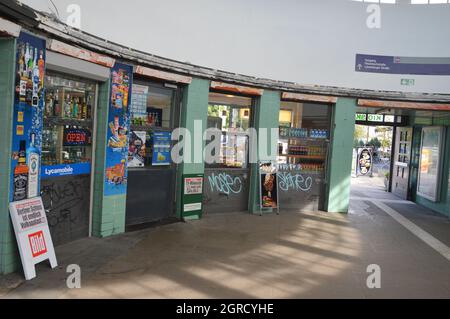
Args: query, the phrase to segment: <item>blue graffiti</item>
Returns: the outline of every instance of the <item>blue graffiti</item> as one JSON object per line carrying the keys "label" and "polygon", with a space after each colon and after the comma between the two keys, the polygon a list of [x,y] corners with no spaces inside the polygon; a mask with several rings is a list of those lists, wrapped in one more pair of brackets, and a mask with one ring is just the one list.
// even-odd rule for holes
{"label": "blue graffiti", "polygon": [[286,172],[282,172],[284,173],[278,173],[279,184],[279,188],[283,191],[287,191],[291,190],[307,192],[312,188],[313,181],[312,177],[309,176],[305,178],[303,175],[299,174],[294,174]]}
{"label": "blue graffiti", "polygon": [[216,191],[227,195],[234,194],[239,194],[242,190],[243,185],[241,180],[239,176],[233,177],[226,173],[222,173],[218,174],[213,173],[212,175],[208,177],[208,178],[212,192]]}

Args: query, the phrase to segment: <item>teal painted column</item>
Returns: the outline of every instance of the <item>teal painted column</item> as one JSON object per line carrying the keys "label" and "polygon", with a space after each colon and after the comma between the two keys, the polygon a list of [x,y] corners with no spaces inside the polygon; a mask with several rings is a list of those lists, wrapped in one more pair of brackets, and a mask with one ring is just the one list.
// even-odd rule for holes
{"label": "teal painted column", "polygon": [[105,166],[105,162],[107,139],[109,103],[110,89],[110,80],[99,85],[99,95],[96,116],[97,126],[96,135],[96,139],[94,183],[93,208],[92,225],[92,235],[98,237],[105,237],[125,232],[126,195],[104,196]]}
{"label": "teal painted column", "polygon": [[[280,92],[268,90],[264,90],[263,94],[258,101],[255,109],[254,126],[258,133],[258,141],[257,160],[275,160],[276,162],[278,149],[277,147],[278,143],[278,135],[276,139],[271,139],[271,129],[275,127],[278,131],[279,123],[279,117],[281,97]],[[257,162],[256,163],[251,164],[251,171],[249,195],[249,213],[260,213],[259,204],[259,170]],[[259,129],[266,129],[267,139],[266,154],[259,154],[260,134]],[[273,148],[275,149],[275,154],[270,154]]]}
{"label": "teal painted column", "polygon": [[344,98],[339,98],[333,110],[332,125],[331,150],[328,174],[328,180],[327,195],[325,207],[326,211],[331,212],[348,213],[350,194],[352,157],[353,141],[355,125],[356,103],[356,99]]}
{"label": "teal painted column", "polygon": [[[195,154],[194,147],[195,143],[202,143],[202,149],[205,149],[205,141],[195,140],[194,133],[194,126],[197,121],[202,124],[202,133],[206,129],[209,97],[210,81],[208,80],[193,78],[191,84],[184,89],[183,94],[182,112],[180,120],[180,127],[185,128],[190,131],[192,140],[191,145],[191,153],[194,158]],[[203,157],[202,155],[200,163],[182,163],[178,165],[176,202],[177,206],[176,212],[178,217],[182,218],[182,195],[183,189],[181,188],[183,175],[188,174],[204,174],[205,166]],[[195,216],[190,218],[199,218]]]}
{"label": "teal painted column", "polygon": [[13,272],[17,270],[20,264],[16,241],[9,215],[10,174],[11,170],[11,146],[13,127],[13,113],[15,76],[16,40],[12,38],[8,39],[0,39],[0,137],[0,274],[5,274]]}

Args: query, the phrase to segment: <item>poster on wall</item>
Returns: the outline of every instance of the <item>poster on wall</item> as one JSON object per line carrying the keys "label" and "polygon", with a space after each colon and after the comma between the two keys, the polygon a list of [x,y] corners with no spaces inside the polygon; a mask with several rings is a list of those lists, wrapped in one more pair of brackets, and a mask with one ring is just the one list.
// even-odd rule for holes
{"label": "poster on wall", "polygon": [[41,197],[34,198],[10,203],[9,208],[12,222],[16,237],[22,263],[26,280],[30,280],[36,277],[35,265],[48,259],[52,268],[57,268],[57,263],[53,243],[49,229],[45,209]]}
{"label": "poster on wall", "polygon": [[131,110],[131,120],[132,124],[137,125],[144,125],[147,121],[147,105],[148,93],[149,89],[148,86],[134,84],[132,89]]}
{"label": "poster on wall", "polygon": [[442,167],[444,128],[442,127],[426,127],[422,129],[422,133],[419,169],[417,189],[417,194],[433,202],[438,202],[440,198],[441,173]]}
{"label": "poster on wall", "polygon": [[278,171],[277,169],[277,165],[272,162],[260,162],[259,166],[260,176],[260,201],[261,209],[266,208],[278,208],[278,190],[277,175]]}
{"label": "poster on wall", "polygon": [[107,196],[126,194],[127,173],[126,164],[128,156],[129,146],[128,142],[130,123],[130,113],[129,102],[131,97],[132,75],[132,67],[117,62],[111,71],[111,93],[109,107],[107,139],[105,169],[105,176],[104,195]]}
{"label": "poster on wall", "polygon": [[153,132],[153,150],[152,165],[157,166],[166,166],[171,164],[171,132]]}
{"label": "poster on wall", "polygon": [[137,167],[145,167],[146,140],[146,135],[147,135],[146,131],[131,131],[129,139],[128,158],[128,167],[136,168]]}
{"label": "poster on wall", "polygon": [[359,148],[358,151],[358,171],[359,175],[366,176],[372,176],[373,160],[373,149],[371,148]]}
{"label": "poster on wall", "polygon": [[44,83],[46,44],[45,40],[40,39],[29,34],[22,32],[17,40],[16,63],[15,95],[13,113],[12,159],[10,193],[10,202],[19,201],[38,196],[40,187],[40,164],[42,145],[42,136],[44,97],[45,94]]}
{"label": "poster on wall", "polygon": [[182,207],[182,211],[183,217],[193,216],[196,215],[201,217],[203,208],[203,188],[204,174],[187,174],[183,176],[183,186]]}

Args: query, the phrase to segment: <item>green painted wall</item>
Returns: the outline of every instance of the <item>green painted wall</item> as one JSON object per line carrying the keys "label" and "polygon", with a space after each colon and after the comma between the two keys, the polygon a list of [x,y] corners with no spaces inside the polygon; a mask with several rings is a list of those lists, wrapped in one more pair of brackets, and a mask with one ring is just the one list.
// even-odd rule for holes
{"label": "green painted wall", "polygon": [[105,237],[116,234],[123,233],[125,230],[126,195],[108,196],[104,196],[105,161],[107,142],[106,140],[108,127],[107,118],[108,120],[109,105],[110,81],[99,84],[99,96],[96,116],[97,120],[96,141],[95,158],[94,187],[92,226],[92,235],[98,237]]}
{"label": "green painted wall", "polygon": [[[268,136],[267,143],[267,150],[270,154],[271,147],[274,145],[277,152],[278,139],[271,139],[271,129],[279,127],[280,97],[281,98],[279,91],[264,90],[264,94],[257,100],[254,117],[254,125],[255,129],[266,128]],[[249,191],[249,213],[259,213],[259,171],[258,164],[251,164],[250,190]],[[266,158],[260,158],[258,154],[258,160],[277,160],[277,153],[273,154],[273,156]],[[259,133],[258,135],[258,145],[259,143]]]}
{"label": "green painted wall", "polygon": [[15,49],[16,43],[15,39],[0,39],[0,135],[0,231],[0,274],[5,274],[17,270],[20,262],[14,233],[9,215],[9,202],[11,162],[11,145],[13,128],[12,126],[13,116],[15,69]]}
{"label": "green painted wall", "polygon": [[353,140],[355,125],[356,100],[348,98],[339,98],[333,110],[332,123],[331,152],[328,173],[327,197],[325,203],[325,210],[329,212],[348,213],[351,182],[351,171]]}
{"label": "green painted wall", "polygon": [[[191,84],[184,89],[183,94],[182,111],[180,121],[180,127],[188,129],[192,135],[192,139],[194,139],[194,125],[195,121],[200,121],[202,124],[202,134],[204,129],[206,129],[207,124],[208,100],[210,84],[210,80],[198,79],[194,78]],[[203,156],[201,163],[183,163],[178,166],[177,175],[177,185],[176,201],[177,205],[176,210],[177,217],[182,217],[182,202],[181,198],[183,190],[181,189],[182,181],[182,176],[185,174],[204,174],[205,165],[204,165]],[[191,152],[194,156],[194,142],[191,145],[192,150]],[[204,141],[202,142],[202,148],[206,147]]]}

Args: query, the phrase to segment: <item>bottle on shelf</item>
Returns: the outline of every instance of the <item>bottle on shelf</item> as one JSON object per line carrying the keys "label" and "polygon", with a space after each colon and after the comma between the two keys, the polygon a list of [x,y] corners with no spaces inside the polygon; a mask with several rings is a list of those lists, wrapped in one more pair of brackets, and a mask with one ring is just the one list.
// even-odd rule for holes
{"label": "bottle on shelf", "polygon": [[56,90],[56,93],[54,97],[53,104],[53,115],[54,117],[62,115],[61,114],[61,106],[59,102],[59,90]]}
{"label": "bottle on shelf", "polygon": [[72,105],[72,118],[77,119],[79,118],[79,111],[78,102],[78,98],[73,98]]}
{"label": "bottle on shelf", "polygon": [[71,103],[71,99],[69,94],[67,94],[67,97],[65,101],[64,102],[64,117],[66,118],[70,118],[71,116],[72,111],[71,108],[72,108]]}
{"label": "bottle on shelf", "polygon": [[52,116],[54,111],[53,110],[54,102],[53,98],[53,94],[51,91],[48,96],[48,98],[45,104],[45,115],[46,117],[50,117]]}

